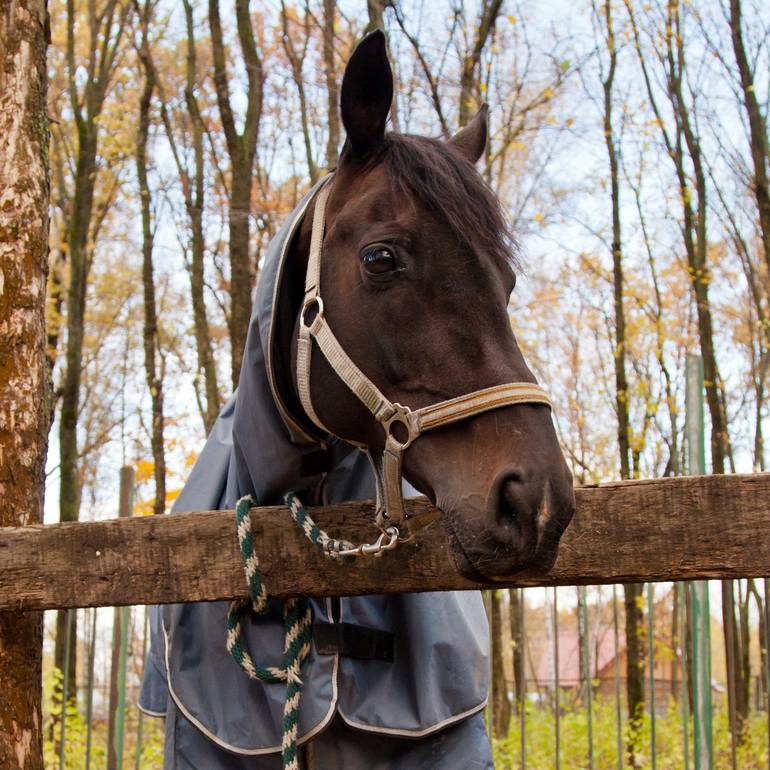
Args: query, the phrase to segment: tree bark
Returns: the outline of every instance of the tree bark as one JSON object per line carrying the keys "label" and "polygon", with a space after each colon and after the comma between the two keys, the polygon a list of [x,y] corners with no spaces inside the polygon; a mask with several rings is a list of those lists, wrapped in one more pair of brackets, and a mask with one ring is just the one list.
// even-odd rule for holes
{"label": "tree bark", "polygon": [[[738,716],[743,732],[749,716],[751,671],[750,666],[750,636],[749,613],[749,593],[747,585],[746,593],[741,596],[739,606],[739,657],[738,661],[739,665],[741,686],[738,703]],[[741,583],[739,583],[739,595],[741,592]]]}
{"label": "tree bark", "polygon": [[59,346],[62,330],[67,256],[65,224],[70,218],[71,201],[68,192],[64,169],[66,160],[64,156],[65,150],[56,133],[52,132],[49,148],[49,163],[52,173],[51,212],[49,247],[49,272],[47,284],[46,319],[49,390],[52,395],[49,404],[49,426],[54,423],[57,400],[54,391],[54,370],[59,351]]}
{"label": "tree bark", "polygon": [[513,650],[512,655],[514,682],[514,692],[516,711],[520,714],[522,708],[525,708],[526,688],[525,658],[524,651],[524,599],[521,589],[509,589],[510,613],[510,630]]}
{"label": "tree bark", "polygon": [[197,84],[197,56],[193,10],[190,0],[183,0],[187,37],[186,76],[184,94],[185,104],[189,117],[194,169],[188,168],[178,150],[177,142],[162,92],[159,85],[161,116],[179,176],[191,231],[190,243],[191,255],[189,271],[197,361],[196,384],[202,372],[205,403],[199,400],[201,415],[206,433],[210,431],[216,421],[220,407],[220,397],[217,371],[212,346],[204,295],[205,281],[205,239],[203,227],[203,215],[205,197],[204,123],[195,93]]}
{"label": "tree bark", "polygon": [[760,663],[759,688],[761,702],[766,703],[768,696],[767,684],[768,682],[768,648],[767,631],[764,620],[765,618],[765,611],[764,600],[757,589],[755,581],[751,578],[748,582],[749,595],[753,595],[757,608]]}
{"label": "tree bark", "polygon": [[494,30],[502,5],[502,0],[484,0],[476,28],[476,32],[471,48],[463,57],[460,78],[460,89],[458,111],[458,120],[460,128],[465,126],[473,115],[477,106],[476,92],[478,84],[478,71],[482,54],[487,43]]}
{"label": "tree bark", "polygon": [[142,225],[142,245],[143,263],[142,272],[144,317],[143,338],[145,377],[151,398],[151,445],[155,491],[153,514],[164,514],[166,502],[166,469],[164,445],[164,411],[163,366],[159,341],[154,279],[153,251],[154,243],[154,232],[152,226],[151,193],[148,181],[147,152],[152,101],[157,82],[155,69],[150,56],[148,34],[152,11],[152,4],[148,0],[141,9],[142,42],[139,57],[144,74],[144,87],[140,98],[136,153],[136,164],[139,189]]}
{"label": "tree bark", "polygon": [[[684,224],[683,232],[692,289],[696,302],[699,338],[704,371],[704,383],[711,424],[711,447],[712,473],[725,473],[725,461],[730,451],[725,411],[720,389],[721,382],[713,340],[713,326],[709,292],[711,274],[708,262],[706,177],[701,150],[700,139],[692,122],[682,83],[686,64],[679,0],[669,0],[667,13],[666,56],[668,93],[676,123],[676,132],[672,155],[679,183],[683,206]],[[728,656],[737,663],[740,656],[738,627],[736,622],[734,594],[731,581],[722,581],[723,633]],[[749,684],[744,680],[740,667],[736,665],[734,686],[729,693],[729,708],[737,717],[735,739],[741,734],[741,712],[742,694]],[[685,164],[685,151],[689,157],[695,181],[696,203],[694,210]]]}
{"label": "tree bark", "polygon": [[334,39],[335,41],[336,0],[323,0],[323,51],[324,71],[327,93],[327,111],[328,133],[326,153],[326,166],[331,169],[336,166],[340,142],[339,88],[337,78]]}
{"label": "tree bark", "polygon": [[495,736],[499,739],[507,737],[509,729],[511,706],[509,699],[503,659],[504,652],[502,600],[500,590],[490,590],[491,612],[490,627],[492,646],[492,672],[493,724]]}
{"label": "tree bark", "polygon": [[[125,732],[126,680],[126,664],[128,651],[130,611],[127,606],[115,607],[113,611],[112,645],[109,686],[107,738],[107,770],[116,770],[123,766],[123,760]],[[120,471],[119,504],[119,518],[130,518],[133,514],[134,489],[135,475],[133,466],[123,466]],[[149,12],[149,5],[145,5],[143,12]]]}
{"label": "tree bark", "polygon": [[644,651],[642,641],[643,615],[642,610],[643,584],[625,584],[624,590],[625,627],[627,660],[627,678],[626,687],[629,722],[627,749],[627,760],[630,767],[639,767],[640,732],[644,706]]}
{"label": "tree bark", "polygon": [[[99,119],[110,86],[128,15],[131,7],[129,3],[119,7],[118,0],[108,0],[100,15],[89,15],[90,48],[82,96],[78,89],[76,72],[84,66],[75,59],[75,1],[67,0],[67,73],[69,80],[70,104],[77,131],[77,155],[71,213],[66,235],[70,278],[66,299],[67,335],[65,370],[62,387],[59,433],[60,467],[60,521],[65,522],[77,521],[79,515],[80,493],[78,471],[77,427],[80,404],[80,389],[87,285],[92,251],[90,244],[97,170]],[[68,626],[65,612],[59,611],[57,615],[57,628],[54,658],[56,666],[63,670]],[[70,682],[76,679],[77,643],[77,620],[74,616],[70,625]],[[75,692],[74,685],[64,696],[69,699]]]}
{"label": "tree bark", "polygon": [[309,19],[311,14],[306,6],[303,24],[302,45],[300,51],[295,48],[289,26],[290,22],[285,3],[281,0],[282,44],[289,62],[299,101],[300,109],[300,120],[308,172],[312,185],[318,180],[318,171],[313,155],[313,147],[309,123],[305,85],[302,69],[310,39]]}
{"label": "tree bark", "polygon": [[[47,369],[45,315],[49,194],[48,161],[49,124],[47,110],[47,13],[45,0],[22,0],[0,8],[0,526],[23,526],[41,523],[43,514],[44,477],[48,427],[49,378]],[[0,766],[6,770],[37,770],[42,767],[41,688],[43,627],[41,613],[0,612]]]}
{"label": "tree bark", "polygon": [[[615,328],[614,351],[616,421],[621,479],[631,478],[628,391],[626,368],[626,331],[623,298],[624,286],[619,176],[619,171],[613,121],[613,90],[617,59],[611,1],[605,0],[603,10],[609,59],[609,69],[602,81],[603,93],[603,125],[610,172],[613,280]],[[644,706],[644,655],[641,641],[643,628],[642,597],[643,586],[635,584],[624,584],[625,629],[627,652],[626,678],[627,706],[629,721],[627,756],[630,767],[636,767],[639,753],[641,719]]]}
{"label": "tree bark", "polygon": [[231,303],[228,321],[231,345],[231,372],[233,388],[237,387],[251,311],[251,290],[256,278],[256,266],[251,264],[249,240],[252,183],[262,110],[264,73],[261,59],[257,50],[250,13],[249,0],[235,0],[235,7],[238,36],[245,65],[248,83],[247,104],[242,133],[238,133],[230,98],[225,49],[219,9],[219,0],[209,0],[209,18],[214,68],[214,84],[230,162],[229,214],[230,294]]}
{"label": "tree bark", "polygon": [[674,585],[672,591],[671,634],[671,697],[675,702],[679,702],[681,695],[681,659],[677,650],[683,650],[683,646],[681,642],[681,630],[679,626],[679,617],[680,607],[679,603],[680,597],[678,586]]}
{"label": "tree bark", "polygon": [[770,159],[766,121],[762,114],[755,91],[753,74],[745,48],[742,32],[742,19],[741,0],[730,0],[730,25],[733,47],[738,68],[749,130],[750,149],[754,171],[752,183],[753,191],[756,200],[764,255],[768,271],[770,271],[770,185],[768,181],[768,166]]}
{"label": "tree bark", "polygon": [[[712,473],[724,473],[728,447],[726,420],[719,392],[720,378],[713,341],[713,326],[709,295],[710,271],[708,263],[706,175],[703,164],[700,139],[692,122],[682,86],[685,65],[685,43],[682,36],[679,0],[669,0],[667,21],[666,52],[668,92],[676,123],[676,138],[672,146],[672,155],[679,183],[683,207],[684,228],[683,232],[692,288],[696,303],[700,344],[703,361],[706,396],[711,422],[711,443]],[[695,179],[696,209],[692,205],[693,198],[685,166],[685,152],[689,155]]]}
{"label": "tree bark", "polygon": [[615,396],[617,419],[617,438],[619,451],[621,479],[630,478],[630,451],[629,428],[628,391],[626,368],[626,338],[623,296],[624,286],[619,184],[619,171],[613,124],[613,97],[612,93],[617,61],[611,5],[610,0],[605,0],[604,11],[607,35],[607,45],[609,56],[609,68],[606,78],[602,81],[604,100],[603,126],[610,171],[613,280],[615,327],[614,354],[615,384]]}
{"label": "tree bark", "polygon": [[[673,112],[674,130],[671,135],[657,102],[639,35],[635,14],[630,0],[625,0],[646,91],[664,144],[675,170],[682,204],[683,222],[682,232],[691,285],[696,304],[699,339],[703,361],[706,398],[711,424],[711,447],[712,471],[719,474],[725,472],[725,460],[729,453],[729,442],[723,405],[720,393],[720,378],[713,340],[713,326],[709,295],[710,273],[708,262],[706,217],[707,211],[707,187],[699,137],[693,125],[682,85],[686,66],[685,47],[681,25],[679,0],[669,0],[667,7],[665,45],[659,53],[666,81],[667,95]],[[691,162],[695,185],[694,195],[690,185],[686,161],[687,156]]]}

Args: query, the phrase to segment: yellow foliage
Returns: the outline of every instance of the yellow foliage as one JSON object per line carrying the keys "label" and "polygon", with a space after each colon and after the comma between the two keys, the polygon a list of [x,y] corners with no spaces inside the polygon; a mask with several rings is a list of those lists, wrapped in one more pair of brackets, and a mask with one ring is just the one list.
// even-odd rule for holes
{"label": "yellow foliage", "polygon": [[154,469],[154,465],[153,460],[141,459],[135,462],[135,478],[137,483],[140,484],[149,480],[153,477]]}

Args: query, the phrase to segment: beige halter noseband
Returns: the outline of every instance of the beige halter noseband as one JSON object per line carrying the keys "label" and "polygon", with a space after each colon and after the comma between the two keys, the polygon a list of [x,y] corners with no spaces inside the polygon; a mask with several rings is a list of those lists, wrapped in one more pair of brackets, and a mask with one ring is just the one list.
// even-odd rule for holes
{"label": "beige halter noseband", "polygon": [[[404,451],[425,431],[465,419],[493,409],[524,403],[551,404],[545,390],[537,384],[522,382],[507,383],[479,390],[415,410],[388,400],[347,355],[329,326],[324,313],[324,305],[320,293],[321,255],[325,224],[325,210],[331,187],[331,176],[318,192],[313,221],[309,258],[305,283],[305,295],[300,319],[297,358],[297,380],[299,397],[306,414],[316,426],[327,434],[334,435],[323,424],[314,410],[311,397],[310,374],[313,340],[338,376],[369,410],[385,431],[385,446],[380,465],[369,455],[377,482],[377,508],[376,523],[382,530],[387,525],[405,523],[407,519],[402,494],[402,463]],[[404,440],[396,439],[394,429],[405,435]],[[308,323],[308,315],[314,310],[315,316]]]}

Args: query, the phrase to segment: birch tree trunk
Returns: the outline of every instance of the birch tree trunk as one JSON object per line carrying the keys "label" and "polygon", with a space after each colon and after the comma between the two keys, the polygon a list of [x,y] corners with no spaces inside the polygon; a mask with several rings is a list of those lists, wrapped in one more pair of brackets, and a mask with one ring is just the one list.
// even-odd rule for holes
{"label": "birch tree trunk", "polygon": [[[42,521],[48,418],[48,381],[44,311],[46,284],[49,186],[47,164],[49,129],[47,113],[46,34],[46,0],[19,0],[0,7],[0,526],[24,526]],[[42,613],[0,613],[0,766],[6,770],[37,770],[42,767],[41,716]]]}

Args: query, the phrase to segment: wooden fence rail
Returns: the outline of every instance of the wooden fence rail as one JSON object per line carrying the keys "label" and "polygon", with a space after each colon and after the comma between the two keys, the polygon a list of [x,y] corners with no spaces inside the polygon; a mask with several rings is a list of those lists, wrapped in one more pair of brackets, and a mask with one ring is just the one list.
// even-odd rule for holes
{"label": "wooden fence rail", "polygon": [[[577,513],[563,540],[557,563],[546,577],[523,574],[495,586],[567,585],[770,576],[770,473],[618,482],[577,489]],[[173,515],[18,528],[0,528],[0,611],[161,603],[239,598],[246,595],[232,512],[210,511]],[[271,597],[326,596],[482,588],[457,574],[452,564],[447,537],[439,521],[420,532],[415,539],[378,559],[361,559],[342,565],[324,559],[296,528],[283,506],[253,509],[252,520],[264,575]],[[311,510],[318,523],[332,534],[369,542],[374,534],[372,503],[348,503]],[[427,500],[409,501],[409,509],[431,509]]]}

